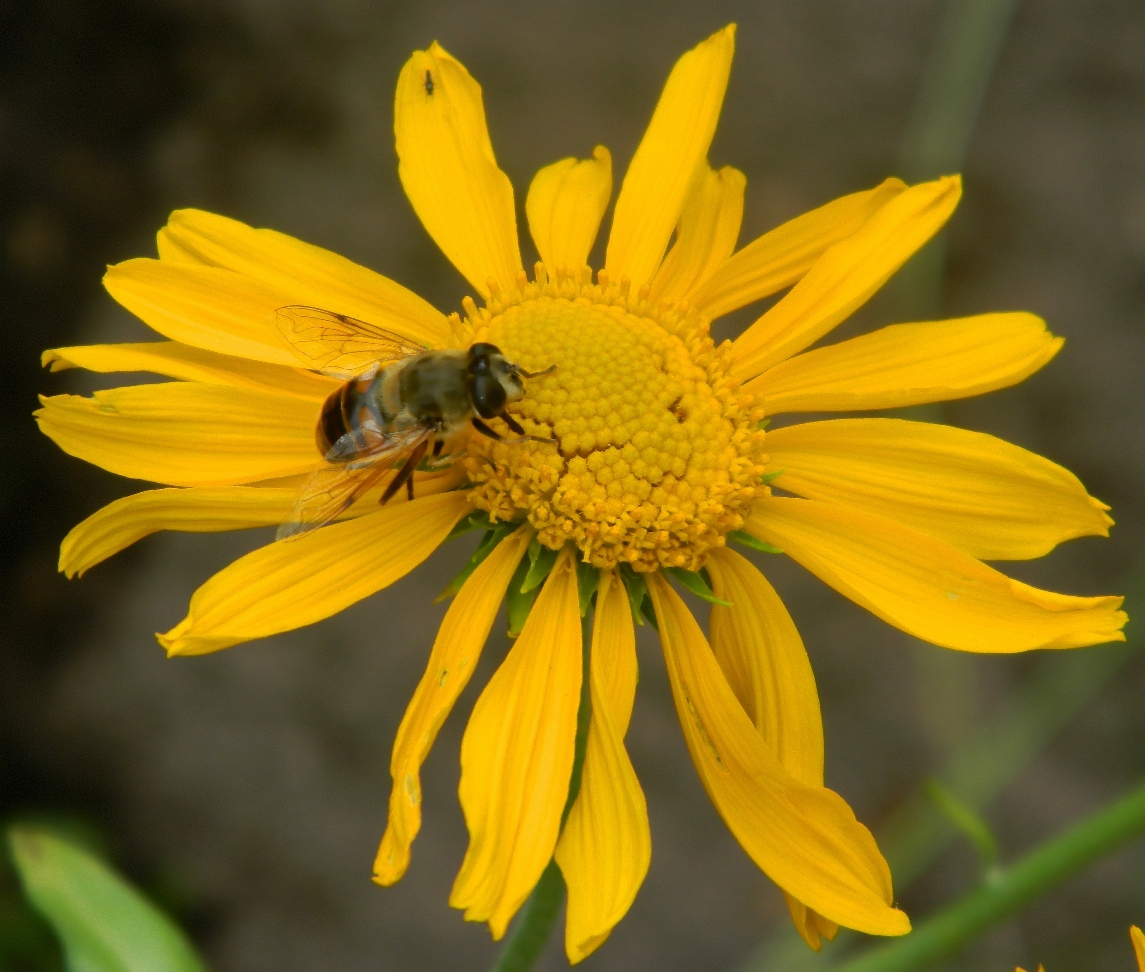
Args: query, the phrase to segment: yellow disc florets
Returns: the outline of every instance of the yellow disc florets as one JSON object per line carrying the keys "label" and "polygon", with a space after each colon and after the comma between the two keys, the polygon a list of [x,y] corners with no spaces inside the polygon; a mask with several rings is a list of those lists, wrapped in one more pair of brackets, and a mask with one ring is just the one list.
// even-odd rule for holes
{"label": "yellow disc florets", "polygon": [[556,445],[533,442],[499,443],[473,436],[466,458],[473,503],[496,520],[528,519],[543,544],[556,549],[571,540],[590,564],[605,569],[625,562],[641,572],[666,567],[701,568],[710,549],[723,543],[727,532],[740,528],[750,503],[762,493],[764,433],[757,428],[762,412],[729,375],[729,346],[714,347],[706,320],[687,306],[654,304],[609,281],[602,271],[593,285],[589,271],[550,278],[539,264],[535,283],[522,276],[512,293],[495,292],[482,310],[466,299],[466,320],[454,319],[460,344],[489,341],[525,370],[555,369],[526,383],[526,397],[510,410],[531,435],[554,438]]}

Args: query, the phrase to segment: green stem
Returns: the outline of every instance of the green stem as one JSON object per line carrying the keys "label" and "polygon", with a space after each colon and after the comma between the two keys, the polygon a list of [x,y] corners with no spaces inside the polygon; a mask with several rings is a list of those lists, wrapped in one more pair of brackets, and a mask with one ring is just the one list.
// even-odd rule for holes
{"label": "green stem", "polygon": [[935,915],[903,939],[878,948],[837,968],[838,972],[911,972],[932,968],[935,963],[953,955],[972,939],[1141,833],[1145,830],[1145,783],[1133,792],[1043,845],[985,886]]}
{"label": "green stem", "polygon": [[[492,972],[529,972],[546,946],[556,923],[565,894],[565,885],[560,870],[555,861],[550,861],[509,933]],[[562,815],[562,828],[579,791],[586,749],[590,712],[589,663],[592,610],[582,616],[582,633],[583,655],[581,696],[578,712],[573,765],[570,777],[569,792]]]}

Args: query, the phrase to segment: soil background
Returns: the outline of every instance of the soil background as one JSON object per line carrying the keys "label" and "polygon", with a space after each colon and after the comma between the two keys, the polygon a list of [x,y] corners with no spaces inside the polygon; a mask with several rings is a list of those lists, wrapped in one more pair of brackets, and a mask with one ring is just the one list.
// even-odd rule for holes
{"label": "soil background", "polygon": [[[323,624],[207,657],[166,661],[152,634],[176,624],[197,585],[270,534],[156,535],[72,583],[55,573],[58,542],[73,523],[136,486],[62,456],[32,425],[35,395],[92,386],[80,377],[40,374],[37,357],[45,347],[148,337],[99,287],[104,265],[154,251],[153,235],[173,208],[201,206],[328,247],[401,281],[450,311],[466,289],[418,223],[398,184],[392,135],[394,82],[408,53],[437,39],[481,81],[494,146],[520,203],[539,166],[607,144],[620,179],[675,58],[727,21],[738,21],[737,56],[711,162],[741,167],[749,179],[742,242],[820,203],[897,173],[897,154],[943,5],[933,0],[774,0],[770,2],[369,2],[365,0],[5,0],[0,3],[0,404],[6,453],[0,478],[0,817],[45,813],[87,822],[125,872],[173,910],[218,972],[488,969],[497,951],[484,926],[467,924],[446,903],[466,842],[456,795],[459,739],[469,707],[508,644],[498,625],[477,675],[425,767],[425,822],[408,876],[392,890],[372,886],[368,872],[386,815],[389,748],[444,609],[430,601],[468,556],[471,540],[460,540],[402,582]],[[946,314],[1032,309],[1068,340],[1052,364],[1019,387],[943,407],[944,421],[1000,435],[1068,466],[1114,511],[1113,537],[1076,540],[1041,561],[1006,568],[1024,581],[1076,594],[1114,593],[1141,555],[1145,510],[1145,9],[1137,0],[1028,0],[1019,4],[964,165],[965,196],[947,234]],[[874,619],[786,561],[757,558],[791,608],[815,665],[827,727],[827,779],[872,827],[1014,693],[1042,659],[959,655],[921,644]],[[585,970],[728,970],[788,925],[781,895],[743,854],[710,805],[685,750],[655,643],[641,632],[641,683],[628,743],[649,802],[654,848],[651,870],[632,910]],[[1127,789],[1145,774],[1145,659],[1138,657],[985,812],[1008,860]],[[1127,924],[1145,924],[1145,847],[1138,841],[976,943],[947,969],[1128,970]],[[917,919],[978,881],[975,853],[961,841],[904,894],[901,904]],[[876,299],[843,334],[895,321],[894,300]],[[542,968],[567,967],[556,939]]]}

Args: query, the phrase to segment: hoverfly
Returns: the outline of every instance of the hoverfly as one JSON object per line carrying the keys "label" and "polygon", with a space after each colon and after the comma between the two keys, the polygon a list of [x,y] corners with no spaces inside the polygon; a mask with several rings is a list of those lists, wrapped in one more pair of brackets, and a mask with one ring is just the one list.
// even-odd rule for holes
{"label": "hoverfly", "polygon": [[[388,471],[402,463],[379,500],[383,505],[405,485],[409,499],[413,498],[413,473],[430,454],[430,462],[440,462],[444,444],[468,425],[496,441],[553,441],[528,434],[505,408],[524,397],[523,379],[536,378],[554,369],[531,373],[508,361],[494,344],[478,343],[465,350],[429,350],[387,330],[355,318],[314,307],[293,304],[276,310],[276,326],[289,344],[319,372],[344,382],[323,404],[314,433],[318,450],[330,466],[317,470],[306,483],[275,538],[290,539],[330,523],[372,487]],[[484,422],[499,416],[519,438],[507,440]]]}

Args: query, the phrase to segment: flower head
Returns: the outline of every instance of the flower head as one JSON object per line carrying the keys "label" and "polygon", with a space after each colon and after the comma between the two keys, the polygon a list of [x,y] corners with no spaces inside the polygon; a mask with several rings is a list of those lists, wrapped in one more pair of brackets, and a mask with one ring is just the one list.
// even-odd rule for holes
{"label": "flower head", "polygon": [[[61,349],[45,354],[53,368],[156,372],[179,381],[44,399],[40,425],[64,450],[126,476],[166,485],[117,501],[75,528],[63,542],[61,569],[74,576],[156,529],[219,530],[284,523],[305,481],[331,471],[313,441],[322,404],[344,387],[282,336],[275,313],[301,305],[384,329],[416,347],[462,350],[486,341],[535,377],[485,432],[465,431],[444,445],[452,461],[417,468],[411,492],[377,504],[398,462],[321,529],[253,551],[212,578],[193,596],[187,618],[159,639],[171,654],[200,654],[318,621],[401,578],[456,532],[480,525],[486,534],[459,582],[394,745],[389,819],[374,868],[381,885],[403,876],[420,823],[420,765],[470,676],[504,599],[516,642],[476,703],[462,743],[460,797],[471,839],[451,901],[500,937],[554,856],[570,892],[565,947],[575,962],[597,948],[631,904],[649,864],[651,842],[643,794],[623,745],[636,689],[635,624],[656,623],[678,712],[695,765],[716,807],[751,858],[783,888],[797,929],[814,948],[841,925],[888,936],[910,929],[894,902],[889,871],[869,832],[823,780],[823,728],[809,657],[785,608],[758,568],[728,545],[785,553],[877,616],[914,635],[957,650],[1007,652],[1120,640],[1120,598],[1055,595],[1010,579],[981,561],[1037,557],[1071,536],[1107,533],[1111,520],[1072,474],[1049,461],[983,434],[889,418],[847,418],[763,429],[777,413],[873,410],[974,395],[1016,383],[1049,361],[1062,345],[1033,314],[1008,313],[896,326],[807,351],[858,307],[950,217],[961,192],[957,177],[909,187],[895,178],[827,204],[736,250],[746,179],[733,168],[712,169],[706,160],[732,62],[734,28],[726,27],[677,62],[617,195],[603,268],[586,266],[613,188],[609,152],[557,162],[536,174],[525,205],[539,260],[530,277],[521,263],[512,186],[494,159],[477,82],[438,44],[411,56],[398,81],[395,116],[400,179],[425,228],[481,298],[448,317],[393,281],[297,240],[198,211],[177,211],[159,235],[159,259],[120,263],[104,279],[111,294],[169,341]],[[712,344],[711,320],[787,289],[734,343]],[[709,641],[673,585],[676,581],[712,603]],[[589,713],[580,786],[569,800],[583,687]],[[333,358],[347,347],[325,331],[314,338]],[[580,630],[591,608],[592,632],[586,664]]]}

